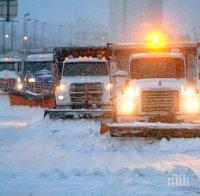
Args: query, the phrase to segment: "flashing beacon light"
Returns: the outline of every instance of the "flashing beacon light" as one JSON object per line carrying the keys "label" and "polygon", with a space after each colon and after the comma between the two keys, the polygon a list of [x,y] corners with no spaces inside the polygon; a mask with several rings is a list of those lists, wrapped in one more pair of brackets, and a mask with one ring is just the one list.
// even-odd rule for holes
{"label": "flashing beacon light", "polygon": [[164,46],[166,42],[166,36],[160,31],[152,31],[150,32],[149,32],[147,37],[146,42],[149,48],[150,47],[152,49],[158,49],[164,47]]}

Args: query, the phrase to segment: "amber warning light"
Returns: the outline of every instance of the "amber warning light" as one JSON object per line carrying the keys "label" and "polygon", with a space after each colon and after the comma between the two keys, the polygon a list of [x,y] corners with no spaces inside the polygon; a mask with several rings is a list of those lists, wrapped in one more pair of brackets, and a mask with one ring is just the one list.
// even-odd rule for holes
{"label": "amber warning light", "polygon": [[146,42],[148,46],[149,47],[153,49],[157,49],[162,48],[164,47],[167,41],[166,38],[165,34],[160,31],[151,31],[153,32],[149,32],[146,39]]}

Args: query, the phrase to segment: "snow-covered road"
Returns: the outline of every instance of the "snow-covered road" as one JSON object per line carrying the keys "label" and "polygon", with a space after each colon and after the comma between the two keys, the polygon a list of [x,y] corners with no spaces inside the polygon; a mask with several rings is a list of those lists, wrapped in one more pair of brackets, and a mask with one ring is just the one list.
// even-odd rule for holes
{"label": "snow-covered road", "polygon": [[43,110],[39,108],[17,107],[10,107],[7,98],[0,96],[0,195],[83,195],[200,195],[200,139],[173,139],[169,141],[164,139],[160,140],[149,140],[129,138],[111,138],[108,134],[104,135],[99,134],[100,123],[92,120],[59,120],[53,121],[43,117]]}

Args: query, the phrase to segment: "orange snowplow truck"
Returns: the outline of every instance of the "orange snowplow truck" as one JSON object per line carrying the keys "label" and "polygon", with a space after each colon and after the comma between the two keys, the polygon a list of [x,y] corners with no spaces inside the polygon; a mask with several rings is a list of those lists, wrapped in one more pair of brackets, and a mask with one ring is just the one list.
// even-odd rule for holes
{"label": "orange snowplow truck", "polygon": [[151,47],[154,45],[142,44],[133,44],[114,44],[108,45],[108,50],[110,55],[110,72],[112,84],[111,94],[113,109],[113,119],[111,123],[101,125],[101,134],[109,130],[112,137],[124,136],[165,138],[176,137],[200,137],[200,90],[198,74],[198,55],[199,43],[170,43],[157,47]]}

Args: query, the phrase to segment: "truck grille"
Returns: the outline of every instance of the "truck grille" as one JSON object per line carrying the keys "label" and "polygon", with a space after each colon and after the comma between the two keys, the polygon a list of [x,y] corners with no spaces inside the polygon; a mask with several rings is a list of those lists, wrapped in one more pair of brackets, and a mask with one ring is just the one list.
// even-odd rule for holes
{"label": "truck grille", "polygon": [[179,111],[179,91],[173,90],[168,91],[164,90],[154,90],[150,91],[143,91],[142,94],[142,112],[175,112]]}
{"label": "truck grille", "polygon": [[1,78],[0,81],[0,89],[3,90],[5,89],[6,91],[6,89],[9,90],[16,88],[15,87],[15,79],[7,79]]}
{"label": "truck grille", "polygon": [[102,100],[103,94],[103,85],[100,83],[72,83],[70,87],[70,98],[72,102],[100,102]]}

